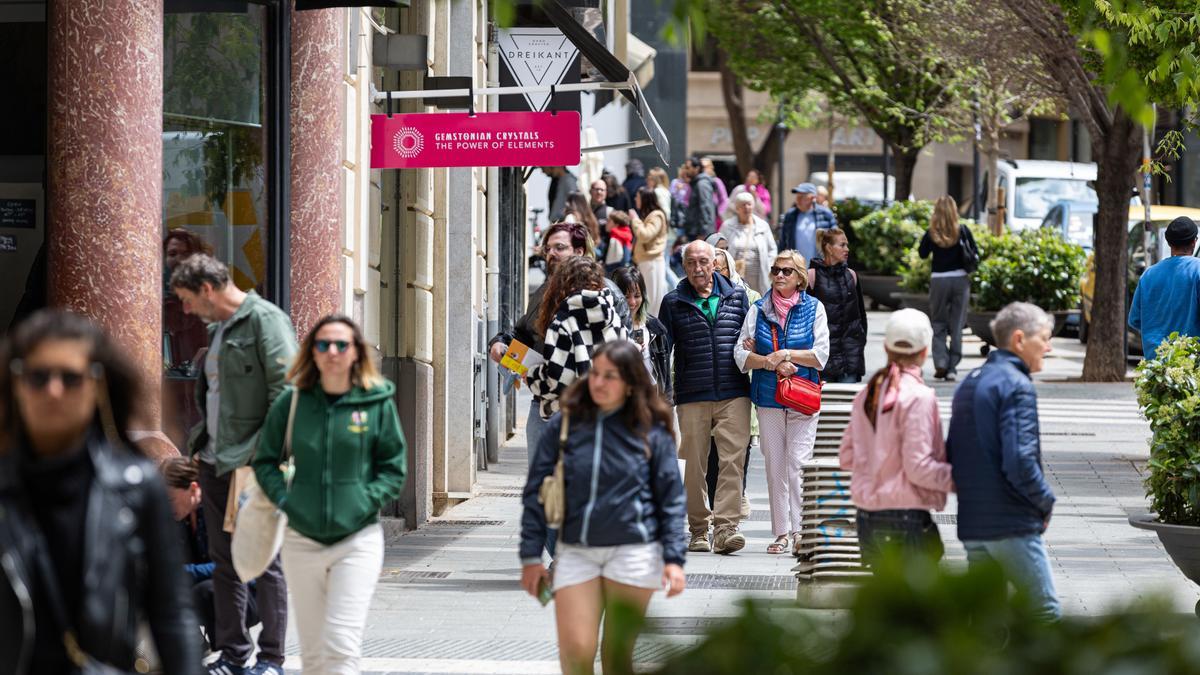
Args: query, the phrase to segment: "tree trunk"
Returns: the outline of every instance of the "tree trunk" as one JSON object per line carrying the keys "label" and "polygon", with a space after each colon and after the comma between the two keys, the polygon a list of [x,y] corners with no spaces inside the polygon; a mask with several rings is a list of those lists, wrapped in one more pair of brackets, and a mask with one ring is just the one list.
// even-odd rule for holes
{"label": "tree trunk", "polygon": [[1129,199],[1133,185],[1140,152],[1141,129],[1118,108],[1113,115],[1113,121],[1103,139],[1093,139],[1093,147],[1097,149],[1098,176],[1096,186],[1099,202],[1095,223],[1095,283],[1089,341],[1083,369],[1083,380],[1091,382],[1115,382],[1124,380],[1127,366],[1123,350],[1126,315],[1127,244]]}
{"label": "tree trunk", "polygon": [[990,231],[997,236],[1003,232],[1004,224],[999,220],[998,203],[998,173],[999,153],[998,148],[990,148],[985,154],[986,160],[987,182],[986,188],[987,192],[984,214]]}
{"label": "tree trunk", "polygon": [[895,171],[895,194],[891,196],[896,201],[907,200],[912,192],[912,181],[915,167],[921,148],[900,148],[893,144],[889,144],[893,152]]}
{"label": "tree trunk", "polygon": [[753,167],[755,157],[750,143],[745,116],[745,106],[743,89],[737,77],[729,67],[727,54],[723,50],[717,49],[717,62],[720,75],[723,99],[727,114],[730,132],[739,171],[742,177]]}

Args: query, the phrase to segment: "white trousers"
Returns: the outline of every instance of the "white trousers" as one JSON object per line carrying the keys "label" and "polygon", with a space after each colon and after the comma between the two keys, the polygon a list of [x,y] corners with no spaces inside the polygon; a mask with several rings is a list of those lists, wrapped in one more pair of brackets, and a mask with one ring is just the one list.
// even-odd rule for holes
{"label": "white trousers", "polygon": [[646,285],[646,293],[643,300],[647,305],[648,313],[655,316],[659,313],[661,302],[667,292],[666,283],[666,264],[664,259],[660,256],[652,260],[638,263],[637,267],[642,275]]}
{"label": "white trousers", "polygon": [[282,549],[282,566],[289,586],[300,645],[303,674],[308,675],[356,675],[359,671],[362,640],[372,597],[382,569],[384,546],[382,527],[376,523],[328,547],[287,529]]}
{"label": "white trousers", "polygon": [[802,518],[802,464],[812,460],[819,415],[807,416],[790,409],[757,407],[759,426],[759,445],[764,456],[773,534],[777,537],[800,531]]}

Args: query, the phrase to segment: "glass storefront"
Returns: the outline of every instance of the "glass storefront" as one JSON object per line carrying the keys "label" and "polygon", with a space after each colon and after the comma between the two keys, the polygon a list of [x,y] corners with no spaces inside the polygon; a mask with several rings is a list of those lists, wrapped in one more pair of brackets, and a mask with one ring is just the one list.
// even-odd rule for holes
{"label": "glass storefront", "polygon": [[[270,170],[272,121],[269,112],[269,8],[248,3],[232,11],[228,2],[214,3],[216,11],[169,11],[164,18],[162,229],[164,260],[163,354],[165,373],[163,397],[164,430],[181,448],[188,428],[200,419],[193,400],[194,379],[199,371],[199,354],[207,345],[207,331],[200,319],[184,314],[181,303],[165,284],[176,262],[195,252],[210,253],[227,264],[237,287],[270,296],[269,261],[272,244]],[[192,3],[193,8],[202,9],[205,3]]]}

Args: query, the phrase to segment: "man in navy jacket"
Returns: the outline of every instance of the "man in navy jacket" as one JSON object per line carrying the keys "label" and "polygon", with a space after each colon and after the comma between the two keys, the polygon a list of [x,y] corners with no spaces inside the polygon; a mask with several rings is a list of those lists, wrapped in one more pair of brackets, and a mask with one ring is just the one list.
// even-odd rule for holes
{"label": "man in navy jacket", "polygon": [[[714,271],[714,247],[701,240],[690,242],[682,254],[687,277],[663,298],[658,316],[666,329],[674,357],[673,385],[680,432],[679,456],[686,460],[684,480],[687,498],[690,551],[710,552],[709,527],[713,527],[712,551],[726,555],[745,547],[745,538],[737,529],[740,521],[743,467],[750,438],[749,378],[737,367],[733,354],[749,304],[745,291]],[[719,470],[713,511],[708,506],[706,476],[710,437],[715,439]]]}
{"label": "man in navy jacket", "polygon": [[968,374],[954,394],[947,449],[958,499],[958,535],[966,549],[969,565],[995,560],[1008,577],[1037,602],[1045,619],[1054,621],[1062,616],[1042,535],[1049,524],[1055,498],[1042,469],[1036,392],[1030,375],[1041,370],[1045,354],[1049,352],[1053,318],[1035,305],[1014,302],[1000,311],[990,326],[1000,348],[992,352],[984,365]]}

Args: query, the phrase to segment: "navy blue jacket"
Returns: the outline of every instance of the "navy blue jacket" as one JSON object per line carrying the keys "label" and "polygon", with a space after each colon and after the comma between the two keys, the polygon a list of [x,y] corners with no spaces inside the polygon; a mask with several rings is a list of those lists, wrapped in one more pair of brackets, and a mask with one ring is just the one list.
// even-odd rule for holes
{"label": "navy blue jacket", "polygon": [[1052,510],[1055,498],[1042,470],[1036,393],[1028,368],[1021,359],[1010,351],[1000,349],[992,352],[984,365],[968,374],[955,392],[947,444],[947,453],[958,498],[958,535],[961,540],[991,540],[1040,534]]}
{"label": "navy blue jacket", "polygon": [[[682,565],[685,559],[684,523],[686,515],[686,502],[677,462],[677,446],[670,432],[659,424],[651,429],[644,439],[624,423],[622,411],[592,420],[571,418],[564,460],[566,504],[565,519],[560,530],[559,541],[580,546],[608,546],[655,542],[662,543],[664,562]],[[520,550],[522,561],[539,559],[546,540],[547,528],[544,509],[537,499],[541,483],[555,469],[562,418],[557,412],[547,422],[529,470],[524,496]]]}
{"label": "navy blue jacket", "polygon": [[721,401],[739,397],[748,397],[750,392],[749,379],[738,367],[734,358],[734,352],[749,305],[746,292],[715,271],[713,293],[719,297],[716,321],[711,325],[696,303],[698,296],[686,276],[662,301],[658,317],[667,330],[674,356],[674,401],[676,405],[704,401]]}

